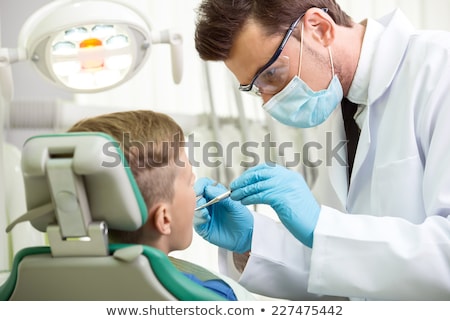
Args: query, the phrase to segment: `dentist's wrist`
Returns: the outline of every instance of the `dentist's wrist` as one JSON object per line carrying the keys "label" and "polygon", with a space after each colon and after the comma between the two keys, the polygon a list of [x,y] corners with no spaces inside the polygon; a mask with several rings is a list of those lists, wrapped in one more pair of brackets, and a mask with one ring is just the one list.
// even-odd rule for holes
{"label": "dentist's wrist", "polygon": [[244,253],[239,253],[233,252],[233,262],[236,269],[241,273],[243,272],[247,264],[251,252],[249,251],[248,251]]}

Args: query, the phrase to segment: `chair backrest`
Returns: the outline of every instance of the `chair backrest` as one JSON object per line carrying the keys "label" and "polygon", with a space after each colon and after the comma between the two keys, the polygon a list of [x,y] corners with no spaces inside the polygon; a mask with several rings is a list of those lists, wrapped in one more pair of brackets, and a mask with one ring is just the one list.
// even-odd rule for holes
{"label": "chair backrest", "polygon": [[188,279],[172,264],[167,256],[157,249],[142,245],[124,244],[108,244],[108,228],[127,231],[137,230],[147,221],[147,208],[118,143],[109,136],[101,133],[68,133],[32,137],[25,143],[22,153],[22,167],[26,197],[27,212],[8,226],[7,233],[19,222],[29,221],[34,228],[47,233],[49,246],[24,248],[15,256],[10,276],[0,288],[0,300],[223,300],[220,296]]}

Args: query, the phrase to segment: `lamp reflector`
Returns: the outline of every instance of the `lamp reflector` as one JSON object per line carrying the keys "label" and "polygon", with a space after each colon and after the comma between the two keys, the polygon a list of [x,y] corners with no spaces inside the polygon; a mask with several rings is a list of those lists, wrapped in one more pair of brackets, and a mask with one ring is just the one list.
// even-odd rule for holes
{"label": "lamp reflector", "polygon": [[62,1],[56,0],[36,12],[31,16],[22,29],[19,40],[23,45],[36,68],[49,80],[67,89],[78,92],[93,92],[102,91],[118,85],[129,79],[138,71],[149,56],[151,40],[150,24],[140,14],[124,3],[102,0]]}

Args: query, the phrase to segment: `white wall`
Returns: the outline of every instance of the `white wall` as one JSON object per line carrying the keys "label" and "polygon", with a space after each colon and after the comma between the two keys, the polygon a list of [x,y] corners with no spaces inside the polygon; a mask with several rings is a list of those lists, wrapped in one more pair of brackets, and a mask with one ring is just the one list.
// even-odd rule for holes
{"label": "white wall", "polygon": [[368,17],[378,18],[395,8],[400,8],[408,17],[417,28],[434,28],[450,30],[450,21],[447,16],[450,12],[450,2],[447,0],[367,0],[363,1],[359,0],[337,0],[343,9],[358,21]]}

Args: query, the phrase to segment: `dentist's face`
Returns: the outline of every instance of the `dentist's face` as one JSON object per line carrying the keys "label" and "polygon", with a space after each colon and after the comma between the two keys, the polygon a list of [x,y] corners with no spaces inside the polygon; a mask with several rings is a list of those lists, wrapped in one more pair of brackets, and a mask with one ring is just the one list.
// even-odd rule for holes
{"label": "dentist's face", "polygon": [[[264,32],[261,26],[253,21],[249,21],[237,36],[230,51],[229,58],[225,61],[225,65],[236,77],[240,84],[249,84],[252,80],[259,69],[266,64],[273,56],[280,44],[283,38],[282,33],[268,37]],[[289,70],[287,79],[281,87],[281,90],[296,74],[305,81],[312,90],[317,91],[326,88],[330,81],[330,67],[328,50],[319,44],[311,38],[311,34],[307,32],[307,28],[304,26],[303,56],[302,60],[301,75],[299,73],[300,41],[293,35],[291,35],[280,56],[288,57],[289,61]],[[260,93],[264,103],[271,99],[276,93],[270,94]],[[300,34],[301,25],[299,22],[294,33]]]}

